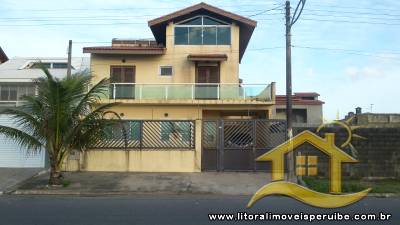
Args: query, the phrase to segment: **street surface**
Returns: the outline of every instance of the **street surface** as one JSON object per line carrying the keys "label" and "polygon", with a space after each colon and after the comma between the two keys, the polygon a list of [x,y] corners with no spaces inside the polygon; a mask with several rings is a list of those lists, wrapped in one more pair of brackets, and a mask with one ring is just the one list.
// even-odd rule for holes
{"label": "street surface", "polygon": [[[347,207],[339,209],[321,209],[308,206],[287,197],[270,197],[262,199],[250,210],[245,209],[249,196],[173,195],[154,195],[129,196],[78,197],[64,196],[12,196],[6,195],[0,196],[0,225],[88,225],[92,224],[101,225],[152,225],[171,224],[194,225],[213,224],[396,224],[400,224],[400,198],[381,198],[369,197],[359,202]],[[213,213],[231,213],[235,214],[239,212],[258,213],[263,214],[268,213],[283,213],[287,214],[296,213],[325,213],[329,214],[338,213],[359,214],[372,213],[377,214],[381,212],[393,215],[389,221],[351,222],[337,221],[333,222],[327,221],[294,221],[290,222],[286,221],[210,221],[208,214]]]}

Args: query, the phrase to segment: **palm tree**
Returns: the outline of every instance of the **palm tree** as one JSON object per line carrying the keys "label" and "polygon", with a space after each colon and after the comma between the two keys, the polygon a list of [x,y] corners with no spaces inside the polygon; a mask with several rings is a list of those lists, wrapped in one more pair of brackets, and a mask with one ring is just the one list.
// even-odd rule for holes
{"label": "palm tree", "polygon": [[[62,181],[61,166],[65,160],[66,156],[73,150],[85,151],[100,137],[102,137],[105,130],[120,120],[118,114],[110,110],[114,103],[108,104],[99,104],[100,99],[107,94],[108,84],[108,80],[104,79],[99,82],[90,88],[90,76],[86,73],[75,74],[69,78],[60,79],[53,77],[47,69],[42,67],[46,77],[40,78],[34,81],[37,87],[37,96],[23,96],[24,104],[18,107],[5,109],[1,114],[9,114],[15,122],[17,128],[4,126],[0,126],[0,133],[15,140],[21,147],[25,147],[34,152],[45,150],[48,154],[50,163],[50,172],[49,185],[61,185]],[[110,118],[119,118],[116,120],[110,120]]]}

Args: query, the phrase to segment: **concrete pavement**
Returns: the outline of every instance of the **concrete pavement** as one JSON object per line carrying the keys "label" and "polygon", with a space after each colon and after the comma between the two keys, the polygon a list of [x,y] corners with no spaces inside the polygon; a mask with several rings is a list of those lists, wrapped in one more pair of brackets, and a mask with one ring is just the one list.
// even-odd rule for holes
{"label": "concrete pavement", "polygon": [[7,191],[8,190],[18,184],[28,179],[42,171],[46,170],[42,168],[0,168],[0,194]]}
{"label": "concrete pavement", "polygon": [[178,194],[182,193],[197,194],[213,194],[236,195],[251,195],[261,187],[271,181],[270,173],[261,172],[255,173],[228,172],[220,173],[214,172],[192,173],[144,173],[96,172],[77,172],[73,173],[64,173],[65,179],[69,184],[66,188],[51,188],[47,187],[48,174],[44,174],[33,179],[18,188],[14,194],[56,194],[79,195],[131,194],[144,193],[161,193]]}

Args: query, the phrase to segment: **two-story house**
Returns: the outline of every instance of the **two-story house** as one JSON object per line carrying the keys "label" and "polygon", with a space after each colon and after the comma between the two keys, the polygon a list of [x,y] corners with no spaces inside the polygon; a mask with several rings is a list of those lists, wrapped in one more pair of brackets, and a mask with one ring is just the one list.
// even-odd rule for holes
{"label": "two-story house", "polygon": [[128,139],[127,149],[123,141],[121,128],[117,127],[99,139],[93,149],[70,161],[68,169],[77,168],[90,171],[162,171],[189,172],[202,171],[202,140],[210,138],[203,135],[203,122],[208,120],[223,119],[263,119],[270,118],[275,96],[274,83],[267,84],[263,79],[259,84],[245,84],[239,78],[239,65],[243,57],[257,23],[253,20],[203,3],[192,6],[152,20],[148,24],[154,36],[154,40],[135,40],[113,39],[111,46],[85,47],[82,52],[91,54],[90,66],[94,82],[108,77],[111,81],[109,97],[102,102],[116,102],[121,103],[113,108],[125,122]]}

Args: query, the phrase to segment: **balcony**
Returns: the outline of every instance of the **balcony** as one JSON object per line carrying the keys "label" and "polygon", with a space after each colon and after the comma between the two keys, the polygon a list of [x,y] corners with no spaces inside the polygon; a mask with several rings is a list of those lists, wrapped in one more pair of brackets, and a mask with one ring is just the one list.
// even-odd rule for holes
{"label": "balcony", "polygon": [[190,101],[188,102],[207,100],[219,101],[258,102],[269,102],[273,100],[274,93],[273,92],[272,84],[230,84],[208,83],[180,83],[158,84],[121,83],[112,83],[110,86],[110,99],[119,100],[123,99],[128,100],[140,100],[141,102],[148,101],[158,101],[162,100],[167,101]]}

